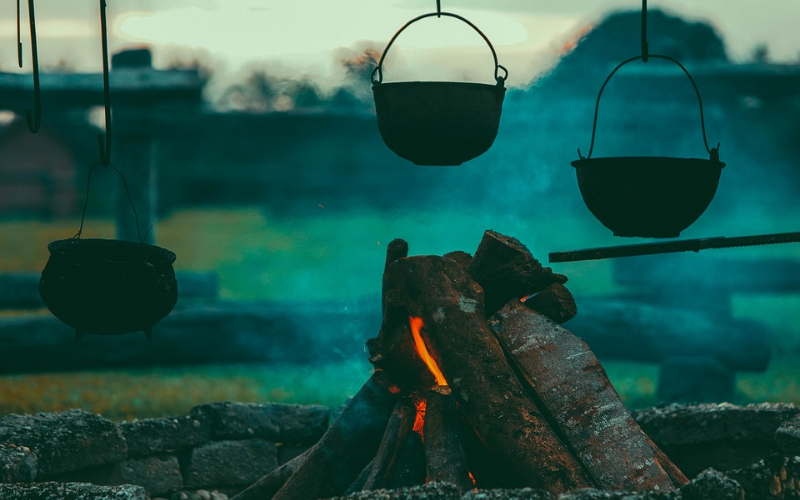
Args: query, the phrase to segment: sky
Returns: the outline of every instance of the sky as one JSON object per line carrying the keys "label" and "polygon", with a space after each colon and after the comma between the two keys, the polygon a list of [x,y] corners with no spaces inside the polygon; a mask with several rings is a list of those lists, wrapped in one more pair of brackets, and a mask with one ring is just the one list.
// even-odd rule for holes
{"label": "sky", "polygon": [[[355,56],[368,46],[382,50],[392,35],[409,19],[435,10],[435,0],[295,0],[107,0],[112,52],[123,47],[147,44],[154,47],[155,64],[162,67],[176,61],[197,58],[231,80],[255,68],[266,68],[280,77],[303,77],[334,87],[342,78],[340,59]],[[463,16],[479,27],[493,44],[501,64],[510,70],[509,86],[525,85],[555,62],[563,47],[584,27],[598,21],[611,10],[642,8],[638,1],[600,0],[442,0],[442,10]],[[725,39],[731,57],[744,62],[757,44],[767,44],[773,62],[797,62],[800,58],[800,0],[771,0],[762,3],[751,0],[650,0],[649,8],[660,8],[693,20],[709,21]],[[386,79],[439,79],[463,75],[492,82],[492,58],[483,41],[466,25],[456,20],[430,18],[416,23],[399,37],[386,61]],[[100,67],[98,2],[87,0],[44,0],[36,4],[40,64],[46,69],[60,64],[78,71],[97,71]],[[0,70],[15,71],[15,6],[9,1],[0,12]],[[24,71],[31,71],[26,4],[23,0],[23,40],[26,55]],[[632,40],[632,50],[637,50],[638,40]]]}

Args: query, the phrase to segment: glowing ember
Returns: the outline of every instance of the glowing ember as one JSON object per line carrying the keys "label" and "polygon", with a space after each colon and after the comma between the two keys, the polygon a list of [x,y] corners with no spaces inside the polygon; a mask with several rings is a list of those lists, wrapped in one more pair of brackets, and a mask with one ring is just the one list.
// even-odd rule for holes
{"label": "glowing ember", "polygon": [[529,299],[535,295],[537,294],[533,293],[532,294],[526,295],[527,296],[521,298],[520,301],[520,302],[524,303]]}
{"label": "glowing ember", "polygon": [[426,410],[426,400],[421,399],[414,402],[416,409],[416,415],[415,420],[413,426],[413,431],[416,432],[424,439],[423,429]]}
{"label": "glowing ember", "polygon": [[476,481],[472,473],[470,472],[468,472],[470,480],[471,480],[473,486],[476,486]]}
{"label": "glowing ember", "polygon": [[443,386],[447,386],[448,384],[444,376],[435,361],[430,355],[421,336],[420,331],[424,324],[422,318],[416,317],[409,317],[409,321],[417,352],[428,367],[431,372],[434,376],[438,385]]}

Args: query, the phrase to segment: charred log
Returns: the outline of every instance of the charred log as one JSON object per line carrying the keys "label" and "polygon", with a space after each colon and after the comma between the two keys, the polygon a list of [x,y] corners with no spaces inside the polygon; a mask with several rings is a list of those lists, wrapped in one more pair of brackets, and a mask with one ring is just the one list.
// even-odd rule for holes
{"label": "charred log", "polygon": [[276,500],[314,500],[342,494],[375,455],[388,421],[396,402],[396,397],[377,382],[375,378],[370,378],[350,401],[336,420],[310,452],[303,462],[272,498]]}
{"label": "charred log", "polygon": [[391,477],[400,451],[414,423],[415,410],[409,401],[400,401],[396,405],[390,417],[377,452],[370,466],[370,470],[361,489],[366,490],[374,490],[385,486]]}
{"label": "charred log", "polygon": [[562,324],[576,316],[577,312],[577,307],[574,298],[567,288],[562,283],[554,283],[542,291],[525,301],[525,305],[534,310],[540,313],[557,323]]}
{"label": "charred log", "polygon": [[515,238],[502,235],[494,231],[487,230],[466,271],[485,290],[485,311],[488,318],[512,299],[520,299],[531,294],[540,292],[554,283],[566,283],[566,276],[552,272],[550,268],[542,266],[524,245]]}
{"label": "charred log", "polygon": [[303,463],[312,452],[316,445],[315,445],[293,459],[278,467],[235,496],[232,500],[259,500],[272,498],[277,492]]}
{"label": "charred log", "polygon": [[528,389],[552,423],[561,432],[576,456],[600,488],[615,490],[655,490],[666,492],[675,489],[672,481],[659,462],[648,439],[619,398],[601,365],[586,344],[564,328],[518,301],[512,301],[490,319],[489,323],[521,377],[527,382]]}
{"label": "charred log", "polygon": [[425,449],[427,468],[427,480],[431,482],[446,482],[454,484],[462,494],[472,488],[473,484],[462,446],[459,428],[459,418],[455,400],[447,388],[438,387],[427,392],[425,420],[424,425]]}

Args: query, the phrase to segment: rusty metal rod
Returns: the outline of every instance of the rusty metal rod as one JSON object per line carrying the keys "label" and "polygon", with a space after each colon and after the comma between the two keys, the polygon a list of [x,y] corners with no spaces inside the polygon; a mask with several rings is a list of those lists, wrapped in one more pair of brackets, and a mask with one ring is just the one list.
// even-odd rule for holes
{"label": "rusty metal rod", "polygon": [[697,252],[707,249],[749,246],[800,242],[800,232],[770,234],[735,237],[720,237],[704,238],[676,241],[650,243],[594,248],[570,251],[549,253],[549,263],[568,262],[604,259],[690,251]]}

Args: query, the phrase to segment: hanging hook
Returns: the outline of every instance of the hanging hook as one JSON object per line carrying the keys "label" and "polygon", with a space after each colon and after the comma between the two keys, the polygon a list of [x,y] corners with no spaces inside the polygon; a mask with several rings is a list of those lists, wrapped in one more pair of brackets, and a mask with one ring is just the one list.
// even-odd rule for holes
{"label": "hanging hook", "polygon": [[649,59],[649,49],[647,39],[647,0],[643,0],[642,5],[642,20],[641,37],[641,41],[642,61],[646,63]]}
{"label": "hanging hook", "polygon": [[109,76],[108,53],[108,43],[106,13],[106,0],[99,0],[100,5],[103,66],[104,100],[105,120],[105,138],[102,133],[98,135],[98,141],[102,166],[108,166],[111,162],[111,116],[110,93]]}
{"label": "hanging hook", "polygon": [[[29,10],[31,45],[33,68],[34,92],[34,113],[32,114],[30,110],[26,110],[26,116],[28,128],[31,133],[38,133],[41,123],[41,104],[39,74],[38,55],[35,25],[34,0],[28,0]],[[21,61],[21,47],[19,50],[20,59]]]}
{"label": "hanging hook", "polygon": [[17,46],[18,64],[19,68],[23,68],[23,62],[22,58],[23,54],[21,39],[21,21],[20,4],[20,0],[17,0],[16,4],[17,10]]}
{"label": "hanging hook", "polygon": [[436,0],[437,10],[437,18],[440,18],[441,16],[441,0]]}

